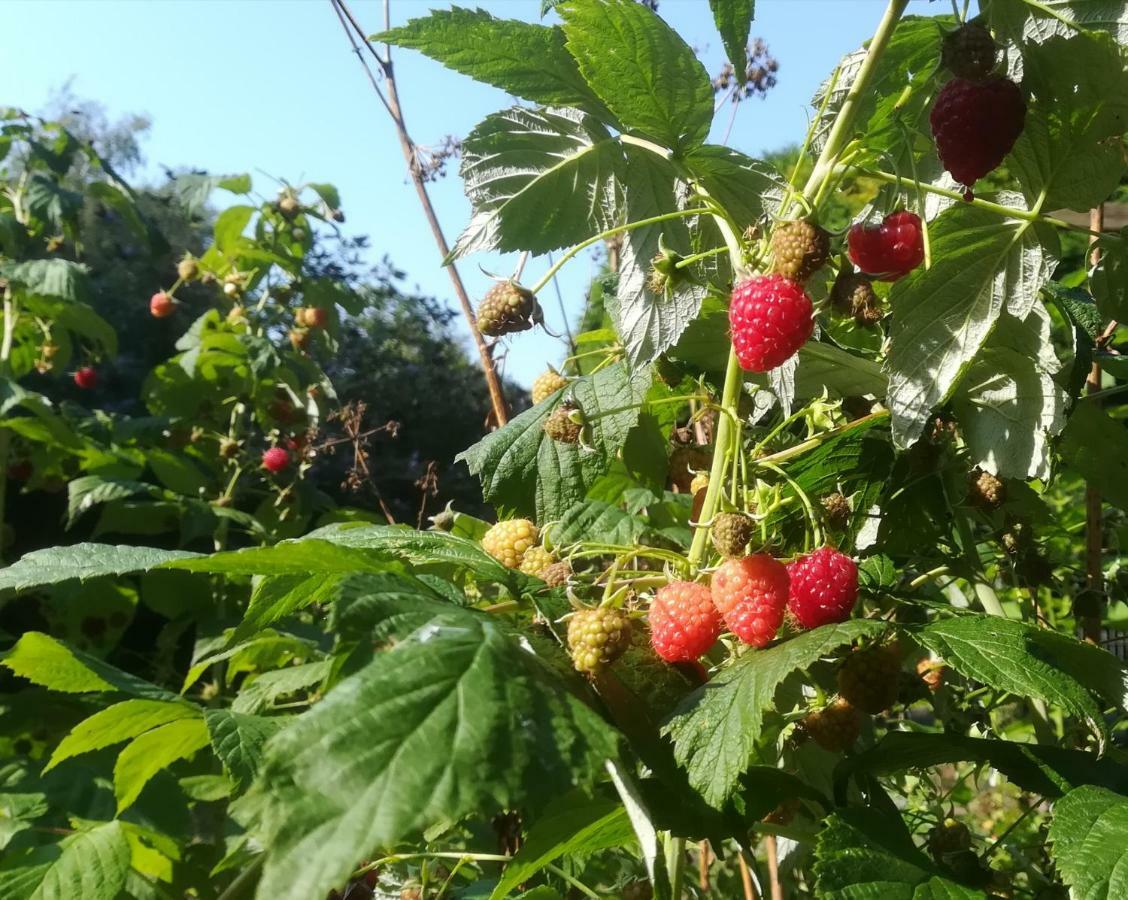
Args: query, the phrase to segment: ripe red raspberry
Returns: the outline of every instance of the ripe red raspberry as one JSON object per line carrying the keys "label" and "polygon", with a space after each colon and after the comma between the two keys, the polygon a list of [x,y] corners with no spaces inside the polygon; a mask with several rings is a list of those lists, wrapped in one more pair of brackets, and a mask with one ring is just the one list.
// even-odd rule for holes
{"label": "ripe red raspberry", "polygon": [[273,447],[263,452],[262,459],[262,466],[270,472],[276,474],[286,469],[289,465],[291,460],[289,452],[285,449],[280,447]]}
{"label": "ripe red raspberry", "polygon": [[810,299],[799,284],[780,274],[755,276],[740,283],[734,288],[731,298],[729,314],[733,344],[742,369],[764,373],[783,364],[810,338],[813,330],[813,308]]}
{"label": "ripe red raspberry", "polygon": [[858,589],[857,567],[851,558],[830,547],[823,547],[801,557],[787,566],[790,583],[788,607],[802,626],[807,629],[848,620],[856,602]]}
{"label": "ripe red raspberry", "polygon": [[972,199],[972,188],[977,180],[998,167],[1014,145],[1023,129],[1026,107],[1021,91],[1017,85],[1004,77],[994,77],[981,82],[955,77],[941,88],[930,115],[930,123],[940,160],[956,181],[966,187],[965,199]]}
{"label": "ripe red raspberry", "polygon": [[759,554],[726,561],[714,572],[711,584],[711,591],[713,602],[728,627],[742,642],[758,647],[766,646],[772,639],[781,625],[787,604],[788,590],[788,573],[784,566],[770,556]]}
{"label": "ripe red raspberry", "polygon": [[97,370],[90,366],[85,366],[75,371],[73,378],[74,382],[78,388],[85,390],[92,390],[97,387],[99,378]]}
{"label": "ripe red raspberry", "polygon": [[658,590],[649,613],[652,645],[660,657],[669,662],[687,662],[697,659],[713,645],[721,631],[721,618],[707,586],[697,583],[676,581],[668,584]]}
{"label": "ripe red raspberry", "polygon": [[150,311],[152,316],[159,319],[171,316],[175,310],[175,306],[173,301],[166,292],[158,292],[151,296],[150,305]]}
{"label": "ripe red raspberry", "polygon": [[921,220],[916,214],[903,210],[887,215],[879,225],[858,223],[850,227],[847,240],[849,257],[859,269],[884,281],[895,281],[920,264],[924,257],[923,233]]}

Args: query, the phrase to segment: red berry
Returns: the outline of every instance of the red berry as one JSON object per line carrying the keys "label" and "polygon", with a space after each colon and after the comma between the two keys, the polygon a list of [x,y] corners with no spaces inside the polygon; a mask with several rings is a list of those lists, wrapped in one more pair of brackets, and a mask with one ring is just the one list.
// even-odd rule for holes
{"label": "red berry", "polygon": [[659,656],[670,662],[687,662],[697,659],[713,645],[721,630],[721,617],[713,602],[709,588],[702,584],[680,581],[668,583],[658,590],[649,613],[652,645]]}
{"label": "red berry", "polygon": [[787,566],[790,583],[788,608],[803,627],[808,629],[831,623],[842,622],[849,618],[857,599],[858,587],[857,566],[851,558],[830,547],[823,547],[801,557]]}
{"label": "red berry", "polygon": [[306,312],[305,317],[305,323],[307,327],[316,328],[324,328],[328,324],[329,318],[328,310],[322,307],[309,307]]}
{"label": "red berry", "polygon": [[74,382],[80,389],[87,390],[92,390],[97,387],[99,377],[96,369],[90,366],[85,366],[77,370],[73,375]]}
{"label": "red berry", "polygon": [[263,452],[262,459],[262,464],[265,469],[272,473],[276,474],[286,469],[289,465],[291,460],[289,452],[285,449],[280,447],[273,447]]}
{"label": "red berry", "polygon": [[971,200],[971,189],[977,180],[998,167],[1014,145],[1023,129],[1026,107],[1020,88],[1007,78],[999,76],[982,81],[954,78],[940,90],[930,115],[930,123],[940,160],[955,180],[967,188],[966,198]]}
{"label": "red berry", "polygon": [[884,281],[895,281],[920,264],[924,257],[923,233],[921,220],[916,214],[902,210],[886,216],[880,224],[855,224],[850,228],[847,241],[850,258],[859,269]]}
{"label": "red berry", "polygon": [[733,289],[729,311],[732,339],[736,354],[743,369],[755,372],[765,372],[784,364],[810,337],[813,330],[813,307],[810,299],[798,283],[780,274],[755,276],[740,283]]}
{"label": "red berry", "polygon": [[782,622],[788,599],[788,574],[785,566],[770,556],[759,554],[726,561],[713,574],[711,589],[713,602],[728,627],[742,642],[762,648],[771,641]]}
{"label": "red berry", "polygon": [[173,301],[166,292],[158,292],[151,296],[150,305],[150,311],[152,316],[159,319],[172,315],[175,310],[175,306]]}

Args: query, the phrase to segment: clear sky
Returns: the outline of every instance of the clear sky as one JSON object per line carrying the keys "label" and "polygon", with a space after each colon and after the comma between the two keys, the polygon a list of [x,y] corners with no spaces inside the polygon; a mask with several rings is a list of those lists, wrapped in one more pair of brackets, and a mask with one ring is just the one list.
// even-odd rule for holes
{"label": "clear sky", "polygon": [[[139,112],[154,123],[144,146],[149,180],[158,181],[159,167],[200,166],[214,173],[252,172],[261,193],[270,190],[270,175],[335,183],[341,192],[349,230],[371,236],[374,258],[387,254],[421,291],[455,302],[405,168],[392,125],[371,90],[327,0],[0,0],[0,31],[6,43],[0,58],[0,104],[40,110],[53,92],[71,79],[75,96],[104,103],[111,118]],[[868,39],[885,5],[884,0],[759,0],[752,35],[763,38],[780,64],[777,87],[765,98],[742,103],[729,143],[752,156],[800,140],[806,128],[809,97],[840,57]],[[438,144],[445,134],[464,136],[480,119],[512,102],[502,91],[479,85],[411,51],[396,51],[397,76],[408,127],[419,144]],[[718,72],[724,55],[705,0],[661,0],[659,12],[700,54],[709,72]],[[563,356],[561,343],[539,332],[513,337],[505,361],[507,375],[526,386],[549,363]],[[433,186],[433,196],[449,240],[453,241],[470,215],[456,170]],[[481,269],[508,275],[517,260],[485,255],[463,260],[460,268],[474,298],[492,283]],[[578,315],[593,263],[583,255],[565,267],[560,283],[569,315]],[[479,5],[496,16],[537,20],[540,0],[463,0],[462,6]],[[435,0],[391,0],[392,23],[397,24],[447,4]],[[353,0],[351,8],[369,33],[381,30],[382,5],[374,0]],[[913,0],[909,11],[925,15],[948,12],[947,4]],[[560,332],[560,315],[551,292],[543,300],[550,328]],[[717,115],[713,139],[720,140],[728,121],[728,107]],[[548,262],[530,260],[525,281],[535,280]]]}

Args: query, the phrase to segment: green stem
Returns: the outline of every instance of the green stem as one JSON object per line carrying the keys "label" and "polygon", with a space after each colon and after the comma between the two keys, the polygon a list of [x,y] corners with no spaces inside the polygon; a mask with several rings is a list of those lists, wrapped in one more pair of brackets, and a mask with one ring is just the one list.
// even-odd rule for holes
{"label": "green stem", "polygon": [[[726,456],[732,426],[730,415],[719,415],[714,445],[714,454],[705,498],[698,522],[709,522],[714,517],[718,502],[723,493],[723,481]],[[734,352],[730,350],[721,402],[722,407],[730,409],[735,406],[743,381],[743,374]],[[696,529],[689,554],[689,561],[694,566],[698,566],[704,557],[707,546],[709,528],[699,524]]]}
{"label": "green stem", "polygon": [[561,878],[572,887],[593,900],[600,900],[600,895],[572,876],[556,865],[549,863],[544,867],[549,871]]}
{"label": "green stem", "polygon": [[684,874],[685,852],[685,839],[667,835],[665,851],[667,872],[671,889],[671,897],[677,900],[682,897],[682,883]]}
{"label": "green stem", "polygon": [[254,859],[250,863],[219,896],[218,900],[236,900],[250,894],[257,882],[259,873],[265,862],[266,854],[262,853]]}
{"label": "green stem", "polygon": [[803,190],[803,196],[810,200],[816,193],[835,166],[838,155],[849,140],[860,99],[867,93],[878,62],[886,49],[898,22],[907,7],[908,0],[890,0],[885,12],[870,43],[866,56],[849,91],[840,108],[822,151]]}
{"label": "green stem", "polygon": [[585,249],[590,246],[611,237],[643,227],[675,219],[708,214],[710,210],[703,207],[672,212],[632,222],[604,231],[573,247],[551,266],[537,283],[529,289],[533,294],[539,293],[565,264]]}
{"label": "green stem", "polygon": [[[1119,235],[1095,231],[1051,216],[1047,216],[1034,211],[1015,208],[977,198],[967,201],[960,192],[923,182],[916,182],[917,188],[922,191],[954,200],[1009,218],[1036,223],[1044,223],[1057,228],[1073,231],[1097,237],[1119,239]],[[858,173],[865,177],[891,184],[896,184],[905,180],[894,174],[878,170],[860,169]]]}

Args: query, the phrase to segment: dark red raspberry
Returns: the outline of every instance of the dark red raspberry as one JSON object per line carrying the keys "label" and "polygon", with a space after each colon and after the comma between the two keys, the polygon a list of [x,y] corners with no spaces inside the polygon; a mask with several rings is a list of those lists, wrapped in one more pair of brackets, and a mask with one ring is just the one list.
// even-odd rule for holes
{"label": "dark red raspberry", "polygon": [[755,276],[737,285],[732,292],[729,314],[733,344],[741,367],[752,372],[765,372],[784,364],[810,337],[813,330],[813,308],[810,299],[799,284],[781,275]]}
{"label": "dark red raspberry", "polygon": [[91,390],[97,387],[99,378],[97,370],[89,365],[76,370],[73,377],[74,382],[78,388],[85,390]]}
{"label": "dark red raspberry", "polygon": [[847,240],[849,257],[859,269],[884,281],[895,281],[923,262],[924,252],[922,224],[919,216],[911,212],[902,210],[886,216],[880,224],[855,224],[850,228]]}
{"label": "dark red raspberry", "polygon": [[279,447],[274,447],[264,451],[262,458],[262,466],[270,472],[276,474],[286,469],[290,464],[291,457],[289,453],[286,449]]}
{"label": "dark red raspberry", "polygon": [[1021,91],[1015,83],[1003,77],[995,77],[981,82],[955,77],[941,88],[930,115],[930,123],[940,161],[954,179],[966,188],[965,199],[972,199],[972,188],[977,180],[998,167],[1012,148],[1023,129],[1026,107]]}
{"label": "dark red raspberry", "polygon": [[669,662],[687,662],[697,659],[713,645],[721,631],[721,617],[713,602],[710,589],[702,584],[675,580],[657,591],[649,615],[652,645],[659,656]]}
{"label": "dark red raspberry", "polygon": [[808,629],[831,623],[842,622],[849,618],[857,599],[858,586],[857,567],[851,558],[830,547],[823,547],[801,557],[787,566],[790,582],[788,607],[802,626]]}
{"label": "dark red raspberry", "polygon": [[758,647],[766,646],[774,637],[782,622],[787,605],[788,589],[788,572],[782,564],[770,556],[759,554],[726,561],[714,573],[710,584],[713,602],[728,627],[742,642]]}

